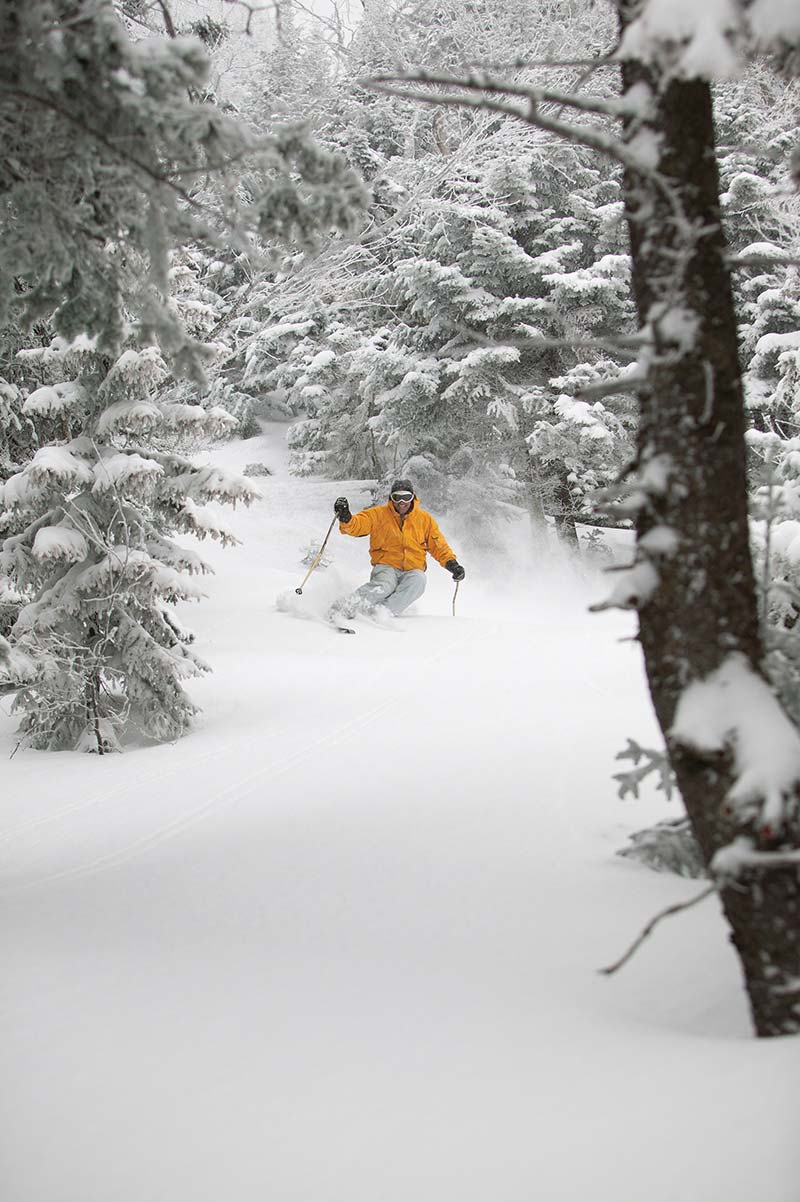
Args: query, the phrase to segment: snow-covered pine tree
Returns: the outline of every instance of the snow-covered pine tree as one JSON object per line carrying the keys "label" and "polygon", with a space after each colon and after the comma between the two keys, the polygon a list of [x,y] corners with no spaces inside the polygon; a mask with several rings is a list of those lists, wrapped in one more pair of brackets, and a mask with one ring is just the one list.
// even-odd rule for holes
{"label": "snow-covered pine tree", "polygon": [[[557,517],[588,511],[591,489],[607,480],[630,453],[631,403],[607,388],[609,403],[594,402],[596,416],[606,412],[602,449],[595,422],[591,439],[580,406],[556,406],[564,391],[574,396],[581,384],[605,384],[622,370],[608,350],[571,350],[565,339],[579,329],[589,341],[603,329],[619,334],[631,325],[626,256],[620,251],[618,184],[569,152],[560,155],[558,190],[550,181],[548,158],[515,130],[474,129],[464,155],[434,166],[430,158],[392,160],[383,173],[394,181],[394,205],[382,231],[360,246],[328,251],[321,261],[301,265],[264,291],[263,328],[247,347],[246,385],[279,394],[294,413],[304,415],[290,433],[294,470],[373,479],[415,471],[430,503],[446,506],[451,485],[458,490],[462,512],[469,479],[476,482],[475,524],[490,521],[495,507],[522,502],[543,520],[542,498]],[[543,426],[552,426],[552,438],[543,438]]]}
{"label": "snow-covered pine tree", "polygon": [[[17,357],[17,352],[31,341],[14,322],[0,330],[0,345],[3,349],[2,363],[4,375],[0,377],[0,489],[5,480],[22,468],[35,452],[41,440],[48,441],[50,437],[69,437],[69,430],[62,414],[34,422],[32,415],[24,411],[26,376],[21,362]],[[0,635],[8,635],[15,621],[24,598],[0,574]],[[19,532],[20,516],[0,507],[0,548],[5,538]],[[27,391],[44,382],[44,373],[35,368],[28,376]],[[36,332],[43,333],[40,324]],[[7,659],[7,664],[18,661]]]}
{"label": "snow-covered pine tree", "polygon": [[[572,198],[540,187],[549,161],[510,132],[506,141],[496,134],[473,146],[473,156],[411,209],[401,230],[382,250],[392,256],[392,271],[357,280],[362,289],[371,281],[375,308],[388,322],[350,356],[351,412],[362,428],[369,421],[371,447],[383,473],[421,471],[427,497],[446,506],[450,481],[465,496],[465,474],[483,481],[475,517],[491,518],[493,495],[501,506],[523,495],[533,513],[544,498],[549,511],[568,525],[581,510],[589,511],[591,490],[607,483],[631,453],[632,402],[614,394],[607,381],[623,372],[608,350],[571,349],[570,339],[600,339],[603,332],[617,336],[632,327],[626,256],[610,249],[609,210],[619,213],[614,179],[601,180],[572,154]],[[559,398],[600,382],[620,415],[596,400],[592,412],[603,421],[586,427],[587,405],[566,405]],[[334,465],[336,440],[323,397],[310,424],[317,452],[327,445]],[[305,441],[305,429],[297,430],[298,445]]]}
{"label": "snow-covered pine tree", "polygon": [[335,69],[335,61],[319,33],[319,28],[305,20],[291,3],[276,5],[276,23],[274,36],[269,46],[259,54],[242,102],[244,108],[259,128],[269,129],[279,125],[306,123],[316,132],[324,127],[327,114],[331,106],[332,75]]}
{"label": "snow-covered pine tree", "polygon": [[348,322],[336,320],[335,312],[327,316],[326,329],[314,342],[314,353],[302,362],[302,369],[288,395],[294,411],[303,411],[308,416],[291,426],[288,437],[291,452],[290,467],[297,474],[332,474],[344,478],[374,478],[382,474],[376,445],[374,427],[375,410],[367,390],[354,388],[365,343],[364,331],[356,329]]}
{"label": "snow-covered pine tree", "polygon": [[800,656],[795,629],[800,608],[800,545],[795,541],[800,528],[800,461],[797,454],[800,431],[800,273],[795,263],[800,255],[800,201],[792,189],[786,156],[796,137],[796,114],[800,99],[800,81],[780,78],[760,61],[737,79],[716,86],[716,104],[722,207],[732,251],[746,405],[753,428],[748,432],[751,535],[767,664],[771,679],[792,716],[800,721]]}
{"label": "snow-covered pine tree", "polygon": [[[363,187],[341,157],[313,144],[301,129],[285,129],[267,138],[213,104],[201,103],[208,64],[202,42],[186,37],[131,39],[111,0],[84,0],[79,21],[69,0],[33,0],[27,5],[0,8],[0,189],[0,327],[3,353],[13,356],[20,327],[50,325],[43,349],[24,354],[26,382],[5,371],[4,405],[20,408],[32,436],[23,456],[6,455],[0,519],[3,622],[22,604],[12,630],[16,646],[41,654],[37,678],[17,681],[24,728],[37,746],[89,745],[98,752],[115,745],[116,727],[131,718],[151,737],[171,737],[184,730],[193,709],[179,681],[203,668],[169,606],[199,593],[191,575],[204,570],[199,559],[173,542],[175,531],[230,538],[202,502],[248,500],[252,486],[195,464],[179,453],[180,439],[232,428],[221,409],[186,403],[187,393],[158,387],[168,371],[203,384],[210,351],[204,344],[224,319],[194,248],[202,246],[223,269],[253,250],[256,239],[283,239],[308,247],[330,227],[352,227],[364,206]],[[170,298],[170,254],[175,246],[186,248],[176,267],[179,301]],[[7,686],[9,665],[28,661],[21,655],[4,658]]]}
{"label": "snow-covered pine tree", "polygon": [[626,365],[633,356],[623,354],[621,340],[635,326],[629,292],[629,260],[617,174],[570,147],[551,147],[542,156],[537,181],[538,203],[520,230],[534,273],[527,287],[543,301],[537,323],[522,330],[531,340],[526,359],[528,385],[520,407],[520,422],[531,457],[532,488],[568,542],[576,543],[575,520],[593,520],[595,493],[608,484],[632,455],[636,405],[626,390]]}
{"label": "snow-covered pine tree", "polygon": [[0,62],[0,113],[3,119],[3,154],[0,178],[6,199],[0,221],[0,324],[14,311],[27,320],[52,320],[54,332],[70,340],[83,333],[114,349],[134,316],[141,339],[158,337],[174,371],[199,376],[204,358],[179,324],[168,299],[168,254],[171,247],[196,242],[250,251],[253,235],[310,243],[324,229],[354,224],[364,203],[363,187],[341,158],[314,144],[301,129],[285,129],[267,138],[213,104],[200,103],[209,63],[201,40],[187,37],[131,39],[110,0],[85,0],[77,22],[69,0],[32,0],[21,9],[9,5],[0,9],[0,41],[7,51]]}
{"label": "snow-covered pine tree", "polygon": [[22,413],[22,395],[16,384],[0,377],[0,481],[8,476],[24,454],[27,446],[32,440],[32,429]]}
{"label": "snow-covered pine tree", "polygon": [[[629,455],[630,400],[608,391],[605,443],[617,442],[616,452],[587,437],[586,423],[563,416],[584,412],[574,406],[554,409],[564,389],[549,385],[584,364],[583,381],[597,385],[621,371],[609,350],[572,352],[562,340],[579,325],[590,338],[603,326],[618,334],[633,317],[624,286],[625,266],[619,184],[610,170],[600,170],[574,149],[555,150],[521,128],[499,127],[484,114],[445,114],[366,92],[344,71],[334,86],[340,102],[318,127],[329,144],[339,146],[367,173],[373,190],[372,223],[356,245],[329,249],[313,263],[297,261],[260,291],[262,329],[247,347],[246,387],[282,398],[301,419],[290,432],[294,470],[373,479],[415,469],[431,503],[446,504],[451,482],[464,498],[467,479],[481,480],[475,521],[491,519],[494,497],[502,511],[511,500],[520,501],[543,523],[542,501],[566,526],[588,508],[591,488]],[[531,33],[524,5],[511,5],[501,14],[487,6],[466,16],[458,4],[372,7],[357,31],[349,53],[354,72],[365,74],[411,54],[433,66],[477,56],[489,45],[498,57],[513,57]],[[552,49],[563,32],[556,23],[534,35]],[[582,483],[575,465],[588,450],[594,452]],[[547,423],[555,432],[546,444],[530,438]],[[576,272],[572,289],[558,276]],[[532,345],[546,336],[553,346]]]}
{"label": "snow-covered pine tree", "polygon": [[800,80],[781,79],[763,63],[755,64],[739,78],[716,86],[716,112],[722,207],[733,256],[735,293],[739,320],[747,405],[757,429],[775,429],[774,421],[780,419],[779,358],[782,351],[791,348],[793,335],[800,327],[800,295],[797,268],[791,264],[800,250],[800,203],[793,191],[787,168],[787,153],[796,138],[797,110],[800,103]]}
{"label": "snow-covered pine tree", "polygon": [[54,382],[29,392],[22,408],[27,416],[71,419],[80,429],[79,436],[41,447],[23,469],[9,477],[0,493],[3,510],[15,520],[20,532],[5,539],[0,556],[0,583],[26,600],[11,632],[15,648],[39,665],[39,672],[17,694],[15,710],[23,715],[21,729],[35,748],[81,748],[102,752],[118,747],[120,731],[133,728],[154,739],[174,738],[184,732],[195,710],[181,682],[207,668],[190,647],[192,637],[173,613],[176,602],[197,599],[203,594],[194,577],[209,570],[198,555],[174,540],[176,533],[236,541],[206,504],[211,501],[248,504],[258,492],[247,480],[196,464],[179,453],[182,440],[217,434],[234,423],[226,413],[176,402],[163,387],[168,368],[156,348],[128,348],[113,361],[84,336],[70,343],[58,337],[49,348],[29,352],[25,360],[45,365]]}

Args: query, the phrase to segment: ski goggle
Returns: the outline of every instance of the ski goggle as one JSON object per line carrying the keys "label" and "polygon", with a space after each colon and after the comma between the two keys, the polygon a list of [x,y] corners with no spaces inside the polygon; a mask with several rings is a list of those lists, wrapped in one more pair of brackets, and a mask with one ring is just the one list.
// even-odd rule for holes
{"label": "ski goggle", "polygon": [[414,498],[413,492],[405,491],[396,491],[391,493],[391,500],[395,502],[411,502]]}

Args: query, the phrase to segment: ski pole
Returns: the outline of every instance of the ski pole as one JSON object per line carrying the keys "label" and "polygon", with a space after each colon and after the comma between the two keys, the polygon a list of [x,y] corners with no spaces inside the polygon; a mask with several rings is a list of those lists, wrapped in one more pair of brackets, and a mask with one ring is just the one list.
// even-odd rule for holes
{"label": "ski pole", "polygon": [[338,515],[334,515],[333,519],[322,544],[319,551],[314,558],[300,586],[294,590],[298,595],[302,595],[303,588],[310,576],[321,560],[329,537],[334,525],[337,520]]}
{"label": "ski pole", "polygon": [[452,607],[452,616],[455,617],[455,612],[456,600],[458,592],[460,581],[456,581],[455,590],[453,598]]}

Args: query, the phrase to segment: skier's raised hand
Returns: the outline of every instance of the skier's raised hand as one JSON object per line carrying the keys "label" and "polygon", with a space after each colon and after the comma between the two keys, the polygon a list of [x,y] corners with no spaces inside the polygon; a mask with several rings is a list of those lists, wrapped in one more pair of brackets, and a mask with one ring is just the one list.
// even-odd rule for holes
{"label": "skier's raised hand", "polygon": [[350,521],[352,516],[350,511],[348,499],[345,497],[338,497],[334,504],[334,511],[340,522],[347,523]]}

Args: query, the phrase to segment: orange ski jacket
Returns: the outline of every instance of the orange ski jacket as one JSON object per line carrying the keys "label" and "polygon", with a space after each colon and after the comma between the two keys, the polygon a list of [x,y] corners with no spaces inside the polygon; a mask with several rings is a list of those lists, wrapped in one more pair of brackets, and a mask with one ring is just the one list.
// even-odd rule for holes
{"label": "orange ski jacket", "polygon": [[426,554],[430,554],[444,567],[447,562],[457,557],[446,541],[433,517],[419,507],[416,496],[411,510],[403,517],[397,513],[390,499],[386,504],[365,509],[354,515],[348,523],[340,523],[340,532],[355,537],[370,536],[370,556],[372,564],[384,564],[400,570],[426,570]]}

